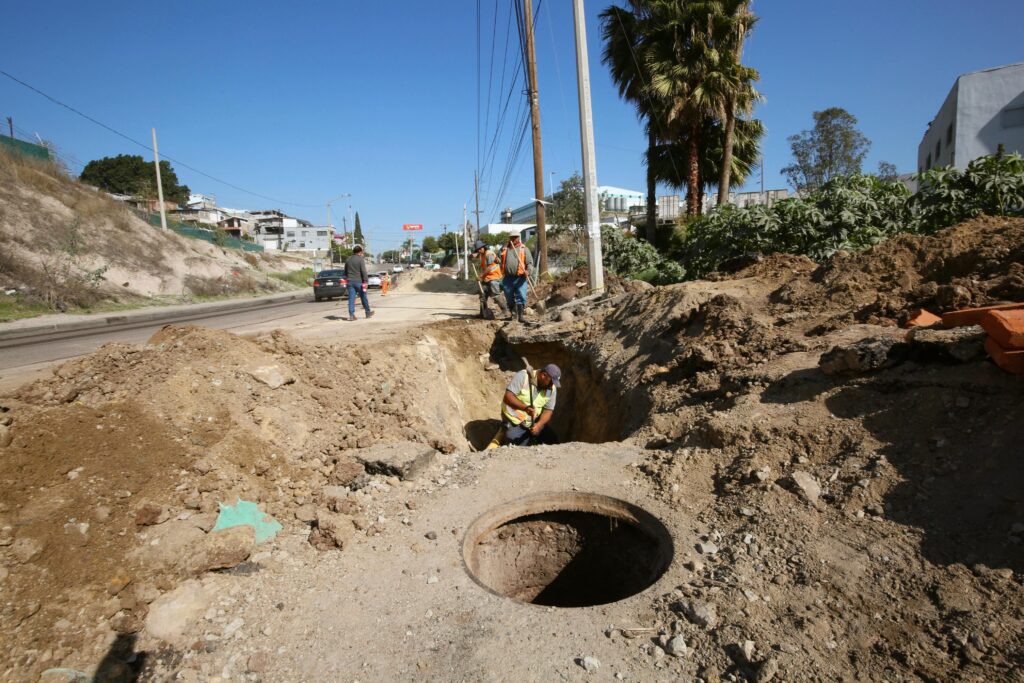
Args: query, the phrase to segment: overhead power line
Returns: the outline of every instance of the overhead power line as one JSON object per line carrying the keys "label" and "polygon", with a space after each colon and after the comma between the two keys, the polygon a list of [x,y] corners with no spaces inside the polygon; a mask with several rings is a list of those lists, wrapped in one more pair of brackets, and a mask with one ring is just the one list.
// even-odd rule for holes
{"label": "overhead power line", "polygon": [[[26,82],[1,69],[0,73],[15,82],[42,96],[57,105],[146,150],[151,150],[150,146],[131,137],[61,101]],[[207,173],[168,155],[164,154],[163,159],[172,162],[180,167],[188,169],[202,176],[221,184],[252,196],[261,198],[273,203],[308,208],[320,208],[320,204],[305,204],[286,201],[255,192]]]}

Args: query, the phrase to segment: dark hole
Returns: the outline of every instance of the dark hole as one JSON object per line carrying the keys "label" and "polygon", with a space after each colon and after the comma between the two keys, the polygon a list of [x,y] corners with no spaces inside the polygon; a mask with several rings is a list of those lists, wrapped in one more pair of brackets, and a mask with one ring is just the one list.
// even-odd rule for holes
{"label": "dark hole", "polygon": [[663,574],[671,558],[671,548],[663,541],[629,522],[599,513],[571,511],[551,511],[516,518],[483,534],[477,541],[474,559],[477,580],[494,592],[519,601],[540,605],[562,607],[581,607],[611,603],[634,595],[649,587]]}

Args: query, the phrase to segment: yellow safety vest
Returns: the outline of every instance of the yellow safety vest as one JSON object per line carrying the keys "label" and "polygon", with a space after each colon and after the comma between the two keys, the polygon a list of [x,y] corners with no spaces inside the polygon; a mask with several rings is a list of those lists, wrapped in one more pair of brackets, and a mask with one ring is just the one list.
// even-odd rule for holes
{"label": "yellow safety vest", "polygon": [[[532,404],[535,410],[534,421],[539,418],[542,411],[549,401],[551,389],[541,391],[535,384],[535,377],[528,374],[527,381],[522,389],[516,397],[520,401],[527,405],[531,405],[531,391],[533,395]],[[525,411],[512,408],[502,400],[502,415],[512,424],[517,425],[530,418]]]}
{"label": "yellow safety vest", "polygon": [[480,278],[482,282],[487,282],[500,279],[502,278],[501,266],[496,259],[489,265],[487,263],[488,256],[494,257],[493,251],[488,250],[480,257]]}

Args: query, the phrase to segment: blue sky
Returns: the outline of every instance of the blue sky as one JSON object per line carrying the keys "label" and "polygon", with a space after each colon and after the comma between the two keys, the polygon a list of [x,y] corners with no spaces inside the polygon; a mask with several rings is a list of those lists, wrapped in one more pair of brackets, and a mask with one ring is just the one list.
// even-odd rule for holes
{"label": "blue sky", "polygon": [[[0,29],[0,68],[139,141],[148,142],[150,126],[157,128],[163,153],[269,200],[218,183],[178,166],[179,177],[195,191],[216,195],[225,207],[278,208],[320,224],[326,220],[324,202],[340,194],[353,195],[334,204],[335,224],[351,208],[359,213],[373,250],[391,248],[402,238],[402,223],[424,223],[427,235],[460,221],[464,202],[472,203],[473,174],[478,159],[476,2],[399,0],[388,3],[343,1],[138,3],[36,0],[5,8]],[[761,20],[748,45],[745,60],[763,74],[759,88],[767,99],[756,112],[769,129],[764,146],[766,187],[785,186],[778,170],[791,161],[786,137],[810,126],[812,111],[840,105],[855,115],[872,144],[867,169],[886,159],[906,173],[915,169],[917,144],[958,74],[1023,60],[1024,3],[1017,0],[863,0],[857,3],[753,0]],[[521,205],[534,195],[529,139],[503,184],[514,136],[509,134],[524,97],[501,83],[502,68],[515,69],[515,32],[505,53],[512,0],[481,0],[481,127],[486,149],[505,100],[511,94],[507,123],[485,172],[481,193],[482,221],[496,219],[495,208]],[[537,45],[546,184],[559,182],[581,167],[571,6],[568,0],[537,0]],[[609,2],[586,2],[599,183],[644,190],[643,135],[630,105],[620,101],[602,63],[598,14]],[[0,75],[0,117],[12,116],[19,131],[54,141],[75,171],[90,158],[144,151]]]}

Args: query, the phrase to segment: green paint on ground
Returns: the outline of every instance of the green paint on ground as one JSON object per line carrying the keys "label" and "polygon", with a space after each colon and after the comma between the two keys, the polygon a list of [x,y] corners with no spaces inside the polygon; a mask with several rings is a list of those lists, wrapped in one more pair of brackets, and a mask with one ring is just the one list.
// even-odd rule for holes
{"label": "green paint on ground", "polygon": [[220,512],[212,531],[216,531],[242,525],[252,526],[255,531],[255,542],[259,544],[272,539],[284,527],[268,514],[260,510],[255,502],[238,499],[235,506],[220,504]]}

